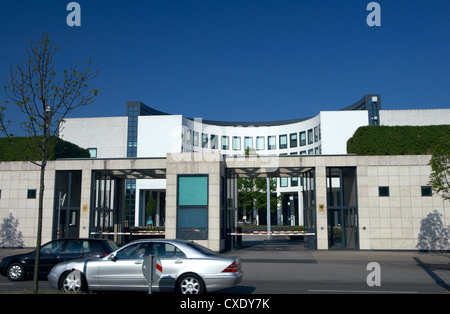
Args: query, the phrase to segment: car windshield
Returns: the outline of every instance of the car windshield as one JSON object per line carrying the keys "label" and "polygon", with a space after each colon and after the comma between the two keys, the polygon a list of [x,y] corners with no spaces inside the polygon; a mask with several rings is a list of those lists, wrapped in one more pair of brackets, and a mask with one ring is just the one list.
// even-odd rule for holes
{"label": "car windshield", "polygon": [[187,242],[186,244],[191,247],[197,250],[206,255],[210,256],[214,256],[218,255],[216,253],[212,251],[207,248],[195,243],[191,242]]}

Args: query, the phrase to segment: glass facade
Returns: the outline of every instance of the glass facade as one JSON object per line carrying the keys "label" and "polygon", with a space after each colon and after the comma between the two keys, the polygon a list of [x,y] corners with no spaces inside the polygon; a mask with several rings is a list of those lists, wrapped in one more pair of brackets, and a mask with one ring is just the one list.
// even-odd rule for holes
{"label": "glass facade", "polygon": [[178,175],[177,198],[177,238],[187,240],[204,240],[208,239],[208,175]]}

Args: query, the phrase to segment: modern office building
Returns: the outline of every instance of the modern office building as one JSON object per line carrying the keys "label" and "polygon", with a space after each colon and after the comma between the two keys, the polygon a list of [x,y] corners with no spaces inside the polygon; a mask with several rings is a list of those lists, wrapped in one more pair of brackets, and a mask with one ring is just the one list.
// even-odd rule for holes
{"label": "modern office building", "polygon": [[[260,122],[236,122],[214,121],[161,112],[138,101],[128,102],[126,108],[127,116],[117,117],[67,119],[60,133],[63,139],[89,149],[93,158],[121,158],[130,157],[145,158],[164,157],[169,153],[196,152],[218,152],[227,156],[243,156],[249,148],[252,155],[265,156],[306,155],[338,155],[347,153],[346,146],[348,140],[360,126],[373,125],[417,125],[450,124],[450,109],[424,110],[381,110],[381,95],[366,95],[361,99],[352,105],[336,111],[321,111],[315,116],[307,118],[297,118],[280,121]],[[129,225],[134,226],[146,225],[145,206],[150,193],[157,202],[159,214],[164,207],[165,195],[165,179],[160,180],[128,180],[126,184],[127,188],[127,205],[129,209]],[[298,177],[284,178],[277,179],[277,196],[282,195],[283,199],[279,205],[276,224],[303,224],[302,210],[302,188]],[[158,215],[155,224],[162,224],[163,215]]]}
{"label": "modern office building", "polygon": [[[277,179],[277,194],[286,196],[279,205],[276,224],[302,224],[310,235],[306,242],[311,248],[324,249],[339,247],[359,249],[417,249],[423,238],[423,223],[431,214],[442,219],[444,226],[450,225],[450,203],[431,193],[428,183],[430,168],[428,164],[430,156],[354,156],[346,154],[346,142],[361,125],[415,125],[450,124],[450,109],[422,110],[382,110],[380,95],[367,95],[355,104],[338,111],[321,111],[314,117],[271,122],[233,122],[213,121],[163,113],[138,102],[127,102],[127,116],[117,117],[67,119],[60,132],[62,138],[90,150],[92,158],[50,161],[46,171],[46,192],[44,202],[44,241],[57,237],[82,236],[112,236],[116,240],[123,240],[121,233],[129,226],[144,226],[146,222],[145,208],[148,200],[152,197],[157,207],[156,225],[165,225],[166,238],[192,239],[220,252],[233,247],[237,221],[237,177],[268,177]],[[26,246],[33,246],[35,242],[38,178],[39,170],[31,164],[24,162],[0,162],[0,220],[11,215],[17,219]],[[250,156],[246,156],[246,150],[251,151]],[[66,196],[60,204],[62,194]]]}

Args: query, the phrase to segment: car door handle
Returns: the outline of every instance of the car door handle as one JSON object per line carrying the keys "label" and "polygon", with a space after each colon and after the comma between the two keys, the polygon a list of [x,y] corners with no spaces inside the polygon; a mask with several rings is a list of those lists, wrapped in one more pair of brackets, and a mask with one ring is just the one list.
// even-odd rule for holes
{"label": "car door handle", "polygon": [[135,261],[135,264],[139,265],[137,264],[143,264],[143,261],[139,260],[141,261]]}
{"label": "car door handle", "polygon": [[182,260],[179,260],[175,261],[175,264],[181,264],[184,262]]}

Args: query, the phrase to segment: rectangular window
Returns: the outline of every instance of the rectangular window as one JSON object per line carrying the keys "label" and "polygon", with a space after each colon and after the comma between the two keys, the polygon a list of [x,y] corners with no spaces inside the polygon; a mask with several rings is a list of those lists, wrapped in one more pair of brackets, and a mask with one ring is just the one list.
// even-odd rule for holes
{"label": "rectangular window", "polygon": [[89,154],[90,154],[90,158],[97,158],[97,148],[88,148]]}
{"label": "rectangular window", "polygon": [[287,187],[288,185],[288,178],[284,177],[283,177],[281,178],[280,179],[280,187]]}
{"label": "rectangular window", "polygon": [[300,146],[305,146],[306,144],[306,132],[304,131],[302,132],[300,132]]}
{"label": "rectangular window", "polygon": [[216,135],[212,134],[211,137],[211,149],[218,149],[218,137]]}
{"label": "rectangular window", "polygon": [[259,136],[258,135],[257,140],[256,146],[257,150],[264,150],[265,148],[265,138],[263,136]]}
{"label": "rectangular window", "polygon": [[208,240],[208,175],[178,175],[177,198],[177,238],[187,240]]}
{"label": "rectangular window", "polygon": [[276,137],[274,136],[268,136],[268,150],[275,150],[276,148]]}
{"label": "rectangular window", "polygon": [[193,145],[197,147],[199,146],[199,133],[195,131],[193,133]]}
{"label": "rectangular window", "polygon": [[319,136],[318,127],[315,127],[314,130],[314,140],[316,143],[319,139]]}
{"label": "rectangular window", "polygon": [[431,197],[432,195],[432,187],[430,186],[421,186],[421,196],[424,197]]}
{"label": "rectangular window", "polygon": [[208,205],[208,177],[205,175],[197,176],[179,176],[178,181],[178,206],[204,206]]}
{"label": "rectangular window", "polygon": [[28,189],[27,194],[27,198],[30,199],[36,199],[36,189]]}
{"label": "rectangular window", "polygon": [[389,197],[389,187],[387,186],[379,186],[379,197]]}
{"label": "rectangular window", "polygon": [[222,150],[228,150],[229,148],[229,140],[228,136],[222,136]]}
{"label": "rectangular window", "polygon": [[251,137],[245,137],[244,142],[244,150],[251,149],[253,149],[253,138]]}
{"label": "rectangular window", "polygon": [[287,135],[280,135],[279,138],[280,145],[280,149],[286,149],[287,147]]}
{"label": "rectangular window", "polygon": [[308,132],[308,144],[313,144],[313,129],[309,129]]}
{"label": "rectangular window", "polygon": [[290,148],[294,148],[297,147],[298,143],[297,142],[297,133],[294,133],[290,134]]}
{"label": "rectangular window", "polygon": [[236,136],[234,136],[233,139],[233,150],[240,150],[241,148],[241,138]]}
{"label": "rectangular window", "polygon": [[291,180],[291,186],[294,187],[298,186],[298,177],[292,177]]}
{"label": "rectangular window", "polygon": [[208,134],[206,134],[202,133],[202,148],[208,148]]}

